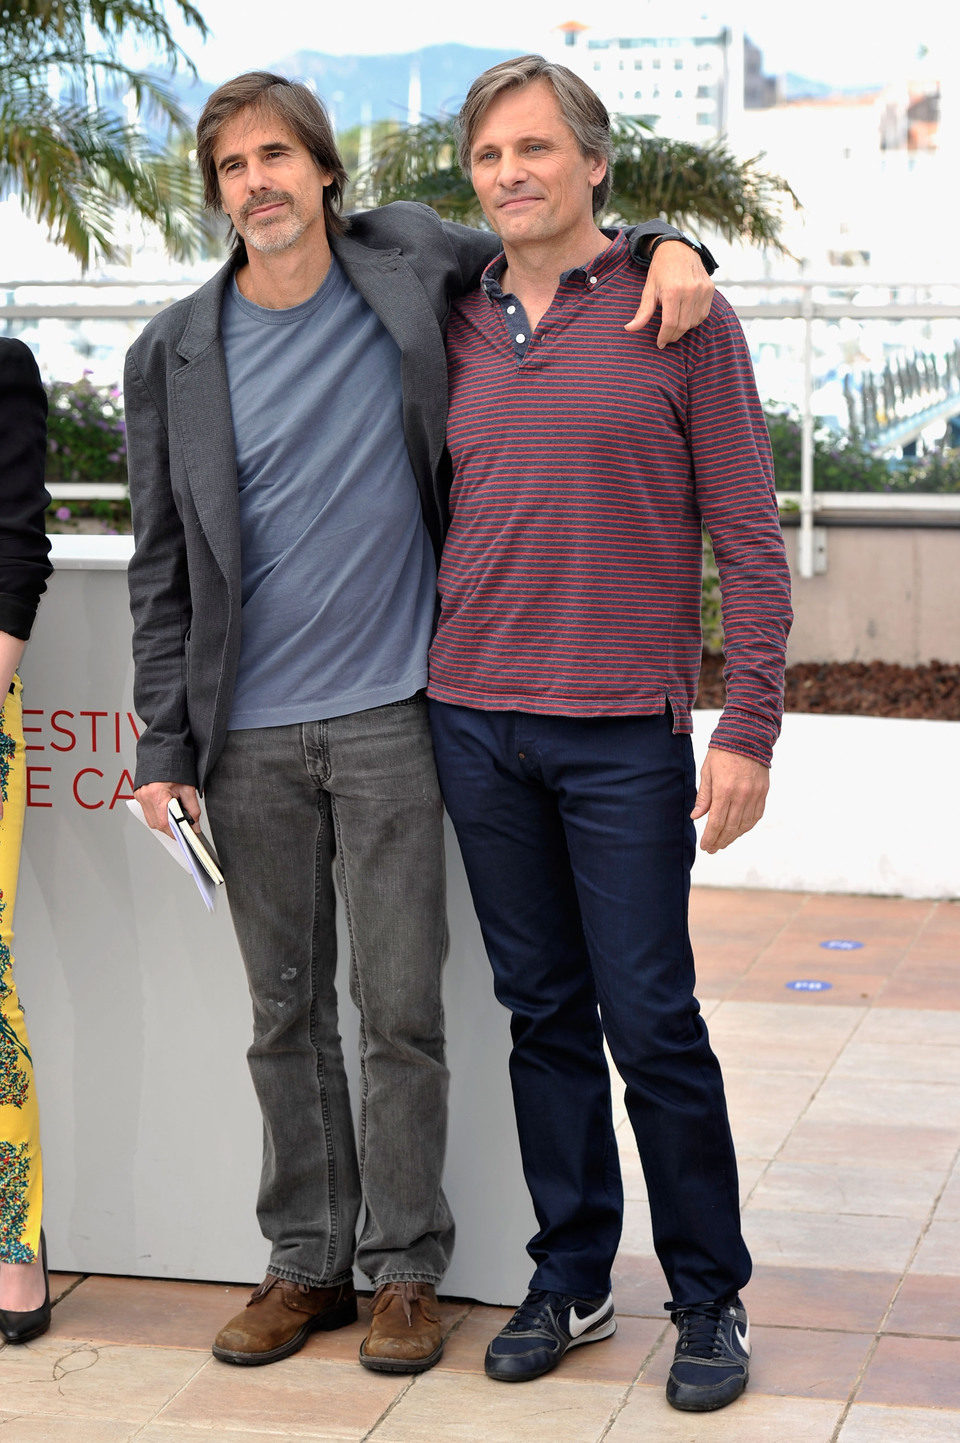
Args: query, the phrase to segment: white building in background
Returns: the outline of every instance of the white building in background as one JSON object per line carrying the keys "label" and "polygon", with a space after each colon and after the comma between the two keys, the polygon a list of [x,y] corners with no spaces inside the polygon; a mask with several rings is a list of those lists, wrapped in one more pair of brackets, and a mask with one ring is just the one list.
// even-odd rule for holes
{"label": "white building in background", "polygon": [[660,134],[673,139],[703,143],[725,135],[733,141],[739,130],[744,106],[744,38],[742,26],[721,22],[716,13],[682,0],[635,0],[631,5],[592,5],[586,9],[589,25],[576,18],[558,26],[552,35],[551,57],[572,69],[598,93],[611,113],[642,119]]}
{"label": "white building in background", "polygon": [[[784,239],[807,275],[851,283],[871,279],[956,282],[956,265],[948,238],[955,227],[955,179],[960,161],[960,134],[956,123],[960,86],[944,56],[930,56],[922,62],[905,61],[902,74],[872,93],[783,102],[764,110],[744,112],[740,149],[742,155],[763,154],[762,167],[786,177],[802,203],[802,212],[785,212]],[[745,252],[727,274],[757,273],[757,258]],[[777,261],[775,271],[782,275],[785,266]]]}
{"label": "white building in background", "polygon": [[599,94],[611,113],[643,119],[662,137],[703,144],[721,138],[739,158],[760,157],[759,168],[785,177],[803,204],[800,212],[784,204],[784,240],[799,264],[746,247],[717,242],[724,275],[731,278],[798,275],[835,276],[840,282],[903,277],[905,253],[909,252],[908,274],[922,280],[953,280],[956,268],[948,238],[954,231],[955,179],[960,163],[960,86],[953,57],[933,52],[920,61],[905,55],[901,71],[875,92],[783,101],[779,81],[763,73],[762,56],[734,16],[740,7],[732,0],[704,4],[689,0],[594,0],[552,31],[547,53],[579,74]]}

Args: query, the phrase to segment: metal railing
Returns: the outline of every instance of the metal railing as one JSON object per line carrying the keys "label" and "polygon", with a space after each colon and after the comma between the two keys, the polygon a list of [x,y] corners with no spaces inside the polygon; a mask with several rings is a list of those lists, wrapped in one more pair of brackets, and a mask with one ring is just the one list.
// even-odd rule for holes
{"label": "metal railing", "polygon": [[[816,572],[815,521],[818,505],[814,489],[815,374],[814,365],[814,326],[823,321],[877,321],[900,322],[960,321],[960,288],[910,282],[839,284],[835,280],[767,281],[722,282],[722,287],[748,331],[750,321],[799,320],[802,324],[802,383],[799,397],[795,401],[801,420],[798,564],[800,577],[811,578]],[[918,510],[916,497],[883,497],[883,510]],[[960,412],[960,382],[956,389],[956,404],[949,402],[946,408],[931,407],[930,424]],[[843,509],[848,504],[832,492],[829,499],[830,508]],[[946,301],[932,301],[928,295],[946,290],[953,292]],[[755,291],[765,295],[763,300],[746,299]],[[921,429],[914,418],[910,433],[915,436]],[[856,504],[863,508],[867,496],[859,495]],[[870,494],[871,506],[882,499]],[[946,509],[955,510],[950,497]],[[838,293],[846,293],[846,299],[836,299]],[[937,497],[937,505],[949,498]],[[890,446],[899,444],[891,437]]]}
{"label": "metal railing", "polygon": [[[797,408],[801,424],[798,569],[803,578],[815,575],[814,523],[820,504],[814,490],[814,436],[817,420],[814,398],[819,379],[816,368],[815,326],[824,322],[913,322],[925,327],[941,322],[960,322],[960,286],[911,282],[735,280],[720,283],[743,323],[755,351],[765,322],[801,322],[800,372],[789,380],[784,397],[764,396],[764,400],[784,400]],[[190,293],[206,276],[184,281],[144,281],[110,280],[72,283],[31,281],[0,284],[0,331],[20,335],[38,350],[42,368],[48,369],[41,326],[48,322],[98,326],[113,322],[109,351],[116,354],[110,379],[116,383],[122,368],[122,352],[148,320],[178,298]],[[903,406],[914,408],[898,441],[894,415],[886,437],[878,432],[874,442],[901,445],[904,435],[916,436],[925,423],[960,416],[960,371],[944,366],[944,394],[932,398],[928,414],[918,414],[913,397],[903,394]],[[83,488],[88,496],[116,496],[123,487],[91,484]],[[914,497],[884,497],[884,508],[917,509]],[[92,345],[81,329],[78,361],[91,360]],[[80,495],[75,483],[59,485],[56,494]],[[945,356],[957,343],[952,331],[940,350]],[[99,299],[99,294],[126,293],[124,299]],[[935,300],[930,296],[947,292],[945,299]],[[932,349],[924,338],[925,354]],[[914,337],[912,351],[919,349]]]}

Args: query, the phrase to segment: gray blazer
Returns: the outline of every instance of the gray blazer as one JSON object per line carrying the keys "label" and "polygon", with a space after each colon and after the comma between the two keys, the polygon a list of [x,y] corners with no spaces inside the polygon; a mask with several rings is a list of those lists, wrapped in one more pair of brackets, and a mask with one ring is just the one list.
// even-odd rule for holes
{"label": "gray blazer", "polygon": [[[152,320],[127,354],[124,386],[130,489],[136,547],[128,572],[134,624],[135,705],[146,726],[139,740],[135,786],[163,780],[202,787],[224,744],[240,649],[241,573],[238,485],[225,357],[220,335],[221,301],[234,266],[231,261],[206,285]],[[425,522],[437,550],[441,543],[447,511],[443,467],[447,396],[443,328],[452,298],[473,287],[500,245],[495,236],[441,221],[429,207],[403,201],[351,217],[347,235],[331,239],[332,248],[351,281],[394,338],[400,350],[405,441],[419,489]],[[673,231],[661,222],[636,228],[633,243],[648,234]]]}

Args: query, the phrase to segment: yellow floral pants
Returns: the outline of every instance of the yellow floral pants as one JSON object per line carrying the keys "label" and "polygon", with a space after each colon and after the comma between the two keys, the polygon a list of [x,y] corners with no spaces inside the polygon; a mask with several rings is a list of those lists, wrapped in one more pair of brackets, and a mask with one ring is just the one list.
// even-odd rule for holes
{"label": "yellow floral pants", "polygon": [[0,820],[0,1262],[29,1263],[37,1257],[42,1203],[42,1183],[38,1114],[29,1042],[13,974],[13,925],[26,797],[26,772],[22,719],[20,679],[17,675],[0,711],[0,792],[3,798],[3,814]]}

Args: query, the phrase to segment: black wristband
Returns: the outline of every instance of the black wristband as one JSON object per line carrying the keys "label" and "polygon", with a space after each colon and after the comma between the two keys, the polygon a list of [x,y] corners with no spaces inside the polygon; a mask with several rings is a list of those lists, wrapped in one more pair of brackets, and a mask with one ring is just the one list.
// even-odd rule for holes
{"label": "black wristband", "polygon": [[660,244],[669,241],[678,241],[686,245],[698,253],[703,260],[704,247],[692,238],[681,232],[668,235],[658,235],[652,240],[647,253],[648,262],[652,259],[654,252]]}

